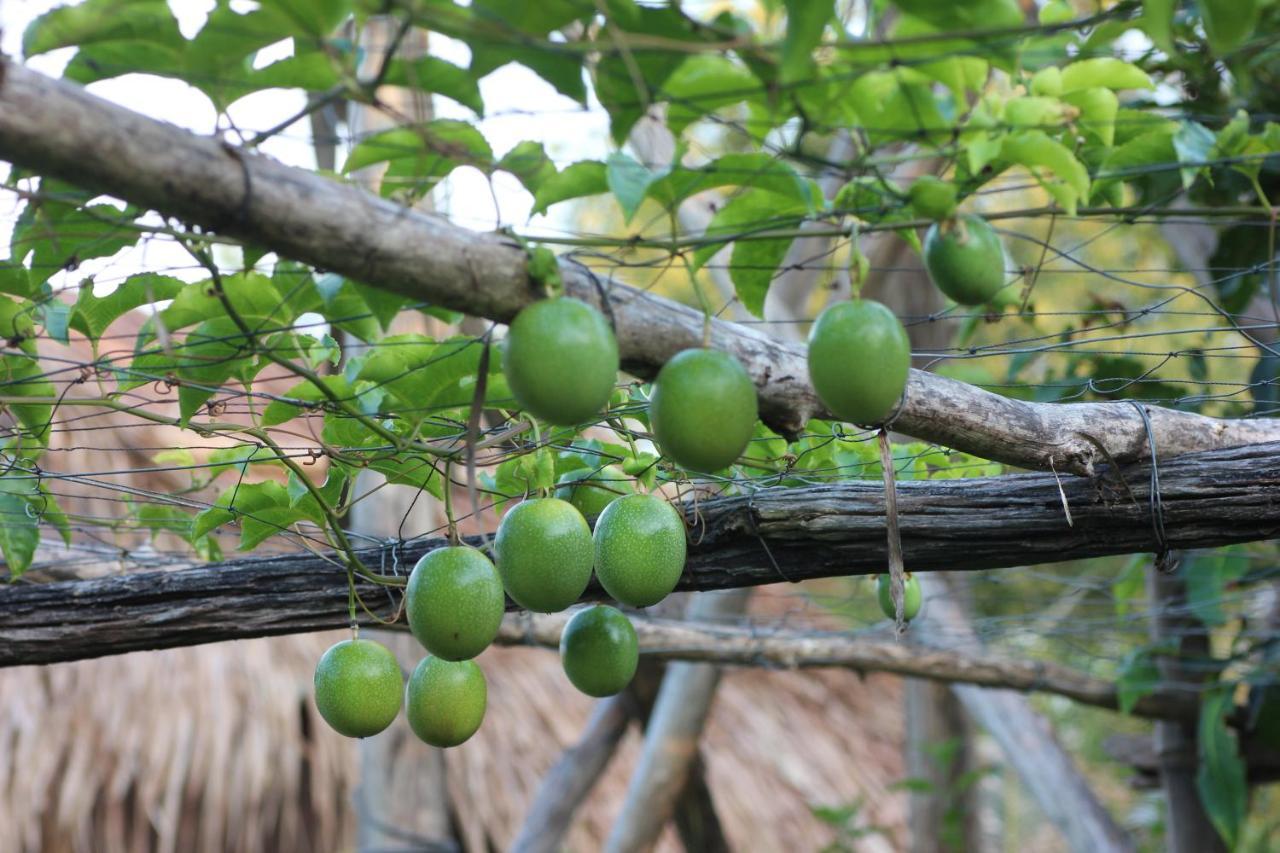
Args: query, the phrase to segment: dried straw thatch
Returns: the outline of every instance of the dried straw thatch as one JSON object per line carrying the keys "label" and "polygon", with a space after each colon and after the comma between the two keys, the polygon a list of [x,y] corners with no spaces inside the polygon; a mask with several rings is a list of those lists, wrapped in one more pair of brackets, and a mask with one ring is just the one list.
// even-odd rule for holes
{"label": "dried straw thatch", "polygon": [[[0,851],[319,851],[351,849],[355,843],[353,799],[358,773],[357,744],[335,735],[319,720],[309,699],[314,662],[339,633],[234,642],[51,666],[0,670]],[[732,671],[721,684],[704,744],[709,784],[730,841],[743,850],[815,850],[832,840],[832,830],[812,815],[809,807],[865,800],[864,822],[891,828],[891,836],[866,835],[858,849],[887,851],[901,847],[906,799],[888,787],[903,776],[899,682],[845,672]],[[571,689],[551,651],[494,648],[480,658],[490,682],[490,710],[479,735],[445,757],[454,822],[466,850],[504,849],[514,837],[541,777],[584,727],[592,702]],[[175,446],[192,441],[189,434],[132,422],[129,428],[58,434],[60,445],[47,459],[49,470],[107,471],[149,466],[154,453],[130,448]],[[640,742],[633,731],[582,810],[567,842],[571,850],[598,850],[620,805]],[[117,494],[60,483],[65,509],[99,517],[121,512]],[[172,494],[186,484],[186,474],[153,472],[130,477],[127,483]],[[797,599],[779,594],[757,596],[757,608],[795,608]],[[134,531],[113,540],[120,547],[137,547],[142,538]],[[660,849],[680,848],[669,831]],[[97,571],[119,570],[119,563],[107,561]]]}

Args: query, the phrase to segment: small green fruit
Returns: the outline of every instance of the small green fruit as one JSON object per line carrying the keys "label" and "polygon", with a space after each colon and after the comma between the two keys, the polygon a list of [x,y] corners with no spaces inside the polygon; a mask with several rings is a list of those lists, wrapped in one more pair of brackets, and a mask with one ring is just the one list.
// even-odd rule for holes
{"label": "small green fruit", "polygon": [[555,497],[569,502],[589,520],[598,517],[609,504],[620,497],[634,492],[633,481],[618,466],[610,465],[599,469],[593,468],[574,469],[560,478]]}
{"label": "small green fruit", "polygon": [[964,215],[929,227],[924,244],[924,262],[930,278],[943,293],[961,305],[981,305],[991,300],[1005,284],[1005,263],[1003,249],[998,237],[990,225],[980,218],[972,215]]}
{"label": "small green fruit", "polygon": [[[904,620],[909,621],[917,616],[922,604],[922,592],[919,581],[910,573],[905,573],[904,580],[903,602],[904,606]],[[891,577],[887,574],[882,574],[877,577],[877,594],[880,607],[888,619],[896,619],[896,614],[891,592]]]}
{"label": "small green fruit", "polygon": [[406,691],[406,716],[413,731],[423,741],[433,746],[444,748],[456,746],[468,740],[479,728],[484,718],[487,702],[487,685],[483,672],[475,662],[470,660],[452,662],[428,655],[417,666],[411,676]]}
{"label": "small green fruit", "polygon": [[750,376],[736,358],[722,351],[706,349],[691,349],[680,352],[663,366],[654,382],[649,412],[651,425],[662,453],[686,469],[708,473],[720,470],[734,463],[743,452],[754,433],[758,412],[755,386]]}
{"label": "small green fruit", "polygon": [[629,684],[635,673],[638,663],[638,642],[635,630],[625,615],[615,608],[605,605],[593,605],[577,612],[566,625],[561,636],[560,647],[563,668],[569,679],[578,690],[592,697],[603,697],[618,693]]}
{"label": "small green fruit", "polygon": [[340,642],[330,647],[320,659],[314,674],[315,703],[320,715],[333,729],[348,737],[370,737],[386,729],[394,720],[400,709],[404,680],[395,655],[386,647],[374,641],[354,639]]}
{"label": "small green fruit", "polygon": [[937,221],[948,218],[954,213],[957,202],[957,193],[955,184],[931,175],[919,177],[909,188],[909,197],[912,208],[919,216]]}
{"label": "small green fruit", "polygon": [[538,301],[523,309],[511,323],[503,351],[503,369],[512,392],[522,407],[540,418],[558,425],[575,425],[592,419],[607,403],[614,389],[619,363],[618,347],[612,330],[605,319],[596,309],[576,299],[562,297]]}
{"label": "small green fruit", "polygon": [[614,501],[598,519],[594,533],[596,572],[601,584],[609,595],[621,603],[635,607],[646,607],[658,603],[674,589],[682,574],[686,556],[686,535],[680,514],[666,501],[653,495],[633,494]]}
{"label": "small green fruit", "polygon": [[594,557],[591,530],[580,512],[566,501],[555,498],[525,500],[507,512],[498,529],[495,539],[496,564],[507,593],[516,603],[530,610],[547,613],[564,610],[581,598],[590,579]]}
{"label": "small green fruit", "polygon": [[910,341],[900,321],[888,308],[876,301],[854,300],[829,306],[817,319],[809,334],[808,363],[811,381],[820,400],[837,418],[854,424],[873,425],[882,422],[896,407],[905,389],[910,367]]}
{"label": "small green fruit", "polygon": [[428,652],[445,660],[454,661],[475,657],[489,645],[497,634],[506,608],[502,580],[492,562],[478,549],[463,546],[436,549],[423,556],[415,565],[406,588],[405,605],[411,631]]}

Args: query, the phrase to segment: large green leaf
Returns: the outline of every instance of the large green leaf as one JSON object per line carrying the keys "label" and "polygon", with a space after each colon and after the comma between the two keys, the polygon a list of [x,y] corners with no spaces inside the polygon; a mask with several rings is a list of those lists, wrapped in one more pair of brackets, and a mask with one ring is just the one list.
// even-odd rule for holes
{"label": "large green leaf", "polygon": [[1198,0],[1197,4],[1210,46],[1214,53],[1220,56],[1231,53],[1239,47],[1249,38],[1254,35],[1261,6],[1260,0]]}
{"label": "large green leaf", "polygon": [[1196,779],[1201,801],[1213,825],[1230,851],[1236,848],[1248,809],[1248,792],[1244,764],[1239,754],[1235,735],[1227,728],[1226,719],[1235,710],[1232,685],[1221,685],[1204,694],[1197,738],[1200,764]]}
{"label": "large green leaf", "polygon": [[[283,299],[272,280],[257,272],[244,272],[222,277],[222,293],[232,308],[251,328],[272,329],[286,326],[295,318],[290,310],[292,306]],[[207,280],[187,285],[177,291],[171,304],[156,316],[167,331],[175,331],[208,320],[227,317],[226,308],[212,281]]]}
{"label": "large green leaf", "polygon": [[939,143],[951,135],[951,122],[944,118],[932,90],[932,81],[914,69],[899,68],[894,70],[869,72],[859,77],[847,88],[847,102],[855,111],[860,124],[873,144],[879,145],[895,141],[912,140]]}
{"label": "large green leaf", "polygon": [[194,540],[205,536],[224,524],[239,520],[241,528],[240,551],[251,550],[268,537],[286,531],[296,522],[305,521],[323,524],[323,516],[317,504],[310,497],[295,504],[284,485],[274,481],[255,483],[237,483],[223,492],[212,507],[198,514],[193,520],[191,536]]}
{"label": "large green leaf", "polygon": [[[1088,171],[1069,149],[1040,130],[1029,130],[1007,136],[1003,141],[1001,149],[1001,158],[1010,164],[1023,166],[1031,172],[1070,215],[1074,215],[1078,200],[1088,198],[1090,183]],[[1050,179],[1043,174],[1044,169],[1051,173],[1055,179]]]}
{"label": "large green leaf", "polygon": [[142,273],[131,276],[106,295],[100,297],[95,295],[92,283],[83,284],[69,319],[69,326],[95,342],[112,323],[134,309],[163,300],[173,299],[186,285],[181,280],[168,276],[152,273]]}
{"label": "large green leaf", "polygon": [[708,53],[691,55],[681,63],[662,84],[654,99],[668,102],[667,123],[670,130],[678,135],[691,123],[719,108],[762,95],[760,81],[746,68],[721,55]]}
{"label": "large green leaf", "polygon": [[1198,554],[1184,560],[1180,568],[1186,577],[1188,609],[1207,626],[1216,627],[1225,623],[1228,618],[1223,608],[1223,599],[1229,585],[1240,579],[1249,570],[1249,556],[1238,547],[1229,547],[1202,554]]}
{"label": "large green leaf", "polygon": [[0,356],[0,395],[16,399],[5,405],[16,417],[24,429],[19,438],[26,444],[42,445],[49,432],[52,415],[52,407],[48,402],[32,403],[15,402],[25,398],[42,398],[47,400],[56,397],[58,392],[46,373],[47,369],[37,357],[19,353],[7,353]]}
{"label": "large green leaf", "polygon": [[[730,276],[735,286],[735,290],[744,307],[757,317],[763,316],[764,301],[771,283],[794,238],[790,237],[766,238],[751,238],[749,233],[797,227],[808,212],[808,206],[795,198],[760,189],[748,189],[735,196],[724,205],[708,225],[705,236],[735,242],[730,259]],[[694,255],[693,266],[696,271],[723,247],[723,243],[713,243],[700,248]],[[749,239],[738,239],[740,235],[746,235]]]}
{"label": "large green leaf", "polygon": [[787,28],[783,44],[780,79],[784,85],[802,84],[812,78],[814,65],[813,54],[814,48],[821,39],[827,23],[835,17],[834,0],[785,0],[787,15]]}
{"label": "large green leaf", "polygon": [[1104,87],[1115,90],[1139,88],[1150,89],[1154,87],[1150,77],[1134,64],[1112,57],[1096,57],[1073,62],[1061,69],[1061,90],[1063,94],[1099,87]]}
{"label": "large green leaf", "polygon": [[23,35],[23,54],[28,57],[65,47],[90,45],[113,41],[161,43],[177,47],[183,39],[166,0],[87,0],[83,3],[62,5],[39,17],[30,24]]}
{"label": "large green leaf", "polygon": [[484,113],[484,105],[475,73],[434,56],[424,56],[413,60],[397,59],[392,61],[385,79],[386,84],[406,86],[422,91],[446,96],[480,114]]}
{"label": "large green leaf", "polygon": [[179,389],[180,417],[184,423],[233,376],[248,382],[256,365],[251,344],[244,336],[237,325],[228,317],[219,317],[203,322],[186,337],[180,351],[177,375],[181,382]]}
{"label": "large green leaf", "polygon": [[545,177],[534,194],[533,214],[545,213],[552,204],[572,199],[609,192],[606,164],[598,161],[580,161],[570,165],[557,174]]}
{"label": "large green leaf", "polygon": [[556,166],[546,152],[542,143],[526,140],[517,144],[505,154],[497,164],[496,168],[509,172],[517,177],[525,188],[532,194],[536,194],[542,185],[558,173]]}
{"label": "large green leaf", "polygon": [[15,227],[11,248],[14,258],[22,258],[31,253],[29,283],[34,288],[59,271],[75,269],[85,260],[110,256],[138,241],[141,232],[130,226],[137,214],[131,208],[123,211],[111,204],[101,203],[79,207],[59,202],[44,201],[33,204],[28,215]]}
{"label": "large green leaf", "polygon": [[610,190],[618,201],[624,213],[625,221],[629,222],[644,199],[651,183],[660,175],[624,153],[619,151],[611,153],[606,162],[606,181]]}
{"label": "large green leaf", "polygon": [[443,178],[459,166],[470,165],[487,172],[493,168],[493,153],[488,142],[475,126],[458,120],[440,119],[413,128],[401,127],[379,133],[365,139],[353,148],[342,168],[347,173],[385,162],[389,165],[382,178],[381,195],[399,195],[417,198],[428,192]]}
{"label": "large green leaf", "polygon": [[510,62],[517,62],[529,68],[566,96],[578,102],[586,102],[582,52],[544,47],[535,43],[576,21],[595,14],[597,9],[593,0],[541,0],[535,3],[524,0],[475,0],[471,5],[471,23],[467,33],[458,35],[469,43],[472,52],[471,71],[477,79]]}
{"label": "large green leaf", "polygon": [[0,550],[8,567],[11,580],[20,577],[30,566],[40,539],[39,526],[42,497],[37,488],[37,478],[19,472],[0,477]]}
{"label": "large green leaf", "polygon": [[726,154],[701,167],[692,169],[678,167],[649,185],[648,195],[668,209],[673,209],[686,199],[704,191],[726,186],[743,186],[770,191],[802,202],[811,209],[817,206],[822,200],[813,196],[811,183],[803,178],[788,164],[774,155],[761,152]]}

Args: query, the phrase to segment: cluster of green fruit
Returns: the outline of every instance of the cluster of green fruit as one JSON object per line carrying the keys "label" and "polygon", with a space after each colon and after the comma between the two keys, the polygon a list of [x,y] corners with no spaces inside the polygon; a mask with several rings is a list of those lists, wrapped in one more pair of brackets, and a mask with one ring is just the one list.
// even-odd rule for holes
{"label": "cluster of green fruit", "polygon": [[[683,570],[687,548],[683,520],[669,503],[655,495],[629,494],[607,502],[592,531],[582,513],[571,503],[558,497],[527,499],[510,510],[501,521],[494,543],[496,563],[480,550],[463,544],[436,549],[423,556],[414,567],[405,590],[405,609],[410,629],[428,653],[414,670],[405,689],[395,655],[377,642],[355,639],[336,644],[323,655],[315,675],[316,703],[323,718],[340,733],[357,738],[373,735],[388,727],[399,712],[402,691],[409,725],[422,740],[437,747],[451,747],[466,741],[482,724],[487,700],[487,683],[474,659],[498,636],[507,597],[528,610],[546,613],[562,611],[576,603],[586,591],[593,569],[608,595],[626,606],[645,607],[658,603],[673,590]],[[616,694],[630,682],[638,663],[638,642],[634,628],[622,611],[607,605],[593,605],[575,613],[562,632],[560,651],[565,673],[578,690],[595,697]]]}
{"label": "cluster of green fruit", "polygon": [[[488,684],[474,659],[498,636],[507,597],[530,611],[548,613],[566,610],[582,597],[594,572],[605,591],[620,604],[640,608],[657,604],[676,587],[686,560],[684,519],[659,496],[596,486],[583,471],[564,478],[556,497],[527,498],[506,513],[494,539],[494,561],[477,548],[458,545],[432,550],[416,563],[404,593],[409,629],[428,652],[405,684],[395,656],[381,644],[356,638],[336,644],[323,655],[315,674],[316,704],[323,718],[340,733],[354,737],[372,736],[390,725],[404,703],[411,729],[428,744],[447,748],[464,742],[479,728],[485,712]],[[620,364],[614,332],[596,309],[572,298],[553,298],[530,305],[513,320],[503,353],[503,368],[513,394],[524,409],[553,424],[574,425],[593,419],[609,401]],[[649,411],[650,424],[663,454],[687,469],[712,473],[736,462],[754,433],[758,414],[755,387],[750,375],[732,355],[709,349],[689,349],[671,357],[655,378]],[[810,368],[819,397],[835,415],[854,423],[878,423],[900,400],[909,368],[910,342],[895,315],[879,303],[857,300],[827,309],[817,321],[810,338]],[[613,695],[629,684],[638,663],[638,638],[628,618],[613,606],[595,605],[576,612],[564,628],[560,648],[565,674],[578,689],[591,696]],[[907,595],[908,619],[920,605],[918,587]],[[621,470],[603,468],[606,481],[627,483]],[[598,515],[593,532],[585,517]]]}

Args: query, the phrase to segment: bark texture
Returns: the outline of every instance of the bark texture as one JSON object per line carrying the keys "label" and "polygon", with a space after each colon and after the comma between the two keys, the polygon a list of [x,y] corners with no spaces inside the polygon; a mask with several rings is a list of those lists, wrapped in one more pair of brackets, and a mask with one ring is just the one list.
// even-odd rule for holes
{"label": "bark texture", "polygon": [[[321,268],[437,305],[504,322],[540,294],[538,284],[528,277],[525,252],[512,238],[468,231],[435,216],[403,208],[360,189],[143,116],[5,60],[0,78],[0,157],[28,169],[118,197]],[[893,430],[1022,467],[1086,473],[1109,457],[1123,463],[1145,455],[1148,440],[1142,419],[1132,406],[1121,403],[1038,404],[1009,399],[957,381],[913,370]],[[599,305],[615,325],[624,367],[642,377],[650,376],[677,351],[702,344],[702,312],[637,290],[567,260],[561,268],[567,293]],[[780,342],[751,327],[718,320],[712,327],[712,345],[737,355],[756,381],[763,420],[786,435],[800,432],[811,418],[825,415],[808,380],[804,346]],[[1149,406],[1156,443],[1162,456],[1280,439],[1280,420],[1224,420]]]}
{"label": "bark texture", "polygon": [[[0,666],[45,663],[142,650],[341,627],[347,623],[346,573],[332,562],[311,554],[249,558],[169,573],[153,572],[69,582],[0,585]],[[1157,550],[1149,497],[1149,466],[1140,464],[1112,471],[1097,479],[1058,480],[1051,475],[1029,474],[962,480],[910,481],[898,484],[898,505],[906,564],[913,571],[986,569]],[[687,510],[693,542],[679,590],[712,590],[884,571],[884,497],[879,483],[855,482],[829,486],[765,489],[755,494],[703,502]],[[1161,490],[1166,537],[1171,548],[1193,548],[1269,539],[1280,535],[1280,469],[1274,464],[1280,446],[1269,444],[1191,454],[1161,464]],[[367,566],[412,565],[423,553],[446,544],[441,538],[362,551]],[[391,613],[397,594],[364,581],[358,587],[374,612]],[[603,593],[593,584],[584,598],[599,599]],[[1073,526],[1066,523],[1062,500],[1070,504]]]}

